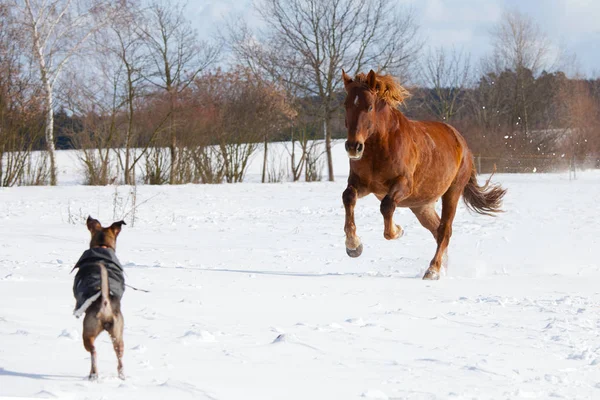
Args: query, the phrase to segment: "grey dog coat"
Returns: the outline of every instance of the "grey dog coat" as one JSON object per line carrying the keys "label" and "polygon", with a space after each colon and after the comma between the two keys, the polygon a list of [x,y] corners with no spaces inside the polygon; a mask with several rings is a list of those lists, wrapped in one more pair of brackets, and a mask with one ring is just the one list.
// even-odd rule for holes
{"label": "grey dog coat", "polygon": [[100,264],[104,265],[107,271],[110,296],[120,299],[122,298],[125,288],[123,269],[113,249],[108,248],[91,248],[83,253],[73,270],[79,269],[74,279],[73,292],[76,302],[74,314],[77,317],[81,316],[94,301],[100,297],[101,293],[101,283]]}

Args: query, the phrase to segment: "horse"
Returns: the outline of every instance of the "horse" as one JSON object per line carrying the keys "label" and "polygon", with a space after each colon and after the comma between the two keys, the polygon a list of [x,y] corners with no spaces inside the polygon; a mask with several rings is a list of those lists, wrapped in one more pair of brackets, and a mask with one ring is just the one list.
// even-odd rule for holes
{"label": "horse", "polygon": [[[452,233],[452,225],[461,195],[469,209],[482,215],[494,215],[502,211],[501,206],[506,190],[499,185],[490,185],[490,179],[482,186],[478,185],[473,156],[464,138],[454,127],[442,122],[409,120],[398,108],[410,94],[393,76],[376,73],[372,70],[367,74],[358,73],[353,80],[342,68],[342,78],[347,96],[344,102],[347,137],[345,145],[350,167],[347,187],[342,196],[345,212],[346,253],[351,257],[360,257],[364,248],[356,232],[354,210],[357,200],[369,194],[374,194],[380,202],[380,209],[384,222],[384,237],[388,240],[398,239],[404,234],[403,229],[392,220],[396,207],[409,207],[422,226],[429,230],[437,242],[436,252],[422,279],[429,280],[440,279],[440,270]],[[435,203],[442,198],[441,219],[435,209]]]}

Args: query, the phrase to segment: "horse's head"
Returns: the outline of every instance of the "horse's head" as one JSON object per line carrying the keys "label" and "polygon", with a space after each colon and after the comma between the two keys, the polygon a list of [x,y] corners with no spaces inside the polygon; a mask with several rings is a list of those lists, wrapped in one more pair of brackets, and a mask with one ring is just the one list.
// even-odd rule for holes
{"label": "horse's head", "polygon": [[367,76],[366,83],[355,81],[342,70],[342,76],[347,96],[344,104],[346,113],[345,122],[347,130],[347,140],[345,144],[345,148],[350,159],[354,160],[358,160],[362,157],[365,147],[365,142],[374,131],[375,125],[375,120],[377,96],[375,91],[376,85],[376,74],[372,69]]}

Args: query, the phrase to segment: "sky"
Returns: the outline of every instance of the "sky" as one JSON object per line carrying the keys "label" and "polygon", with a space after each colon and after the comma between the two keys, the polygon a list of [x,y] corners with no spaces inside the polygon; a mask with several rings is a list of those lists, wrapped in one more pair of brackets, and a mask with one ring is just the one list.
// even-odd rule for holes
{"label": "sky", "polygon": [[[531,17],[548,36],[556,54],[563,54],[562,61],[570,74],[578,73],[588,76],[600,77],[600,0],[397,0],[402,6],[413,8],[420,31],[420,35],[428,46],[460,49],[469,54],[474,61],[492,52],[490,31],[500,20],[505,10],[517,10]],[[228,18],[232,16],[240,16],[248,20],[251,25],[259,25],[258,18],[252,6],[252,0],[196,0],[189,3],[191,19],[201,35],[209,35]]]}

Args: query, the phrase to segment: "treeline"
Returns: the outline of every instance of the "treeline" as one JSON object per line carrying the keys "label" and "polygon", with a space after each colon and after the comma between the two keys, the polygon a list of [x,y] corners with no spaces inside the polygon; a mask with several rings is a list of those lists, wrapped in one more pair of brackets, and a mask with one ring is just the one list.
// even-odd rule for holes
{"label": "treeline", "polygon": [[[550,44],[532,20],[517,12],[507,12],[489,36],[495,52],[479,61],[456,49],[424,49],[415,15],[390,0],[265,0],[257,11],[262,23],[261,31],[251,29],[244,20],[229,19],[216,38],[199,38],[183,4],[171,1],[142,2],[106,0],[11,0],[0,3],[0,187],[21,184],[57,184],[55,149],[78,149],[87,184],[136,183],[160,184],[242,182],[251,157],[259,148],[263,150],[263,182],[282,180],[319,180],[324,166],[328,179],[334,179],[330,140],[345,137],[341,68],[352,73],[373,68],[398,76],[414,94],[402,110],[411,118],[443,120],[454,125],[464,134],[486,170],[505,162],[524,171],[531,169],[525,160],[545,158],[544,166],[588,164],[600,155],[600,80],[564,74],[560,60],[550,54]],[[271,141],[288,141],[285,163],[268,151]]]}
{"label": "treeline", "polygon": [[447,121],[457,128],[466,138],[472,150],[485,161],[482,168],[486,172],[491,171],[497,163],[498,170],[509,172],[549,171],[567,168],[600,168],[600,79],[568,78],[562,71],[550,72],[544,71],[536,76],[527,68],[519,72],[512,70],[486,73],[471,85],[460,88],[420,88],[415,91],[407,113],[417,119],[435,119]]}

